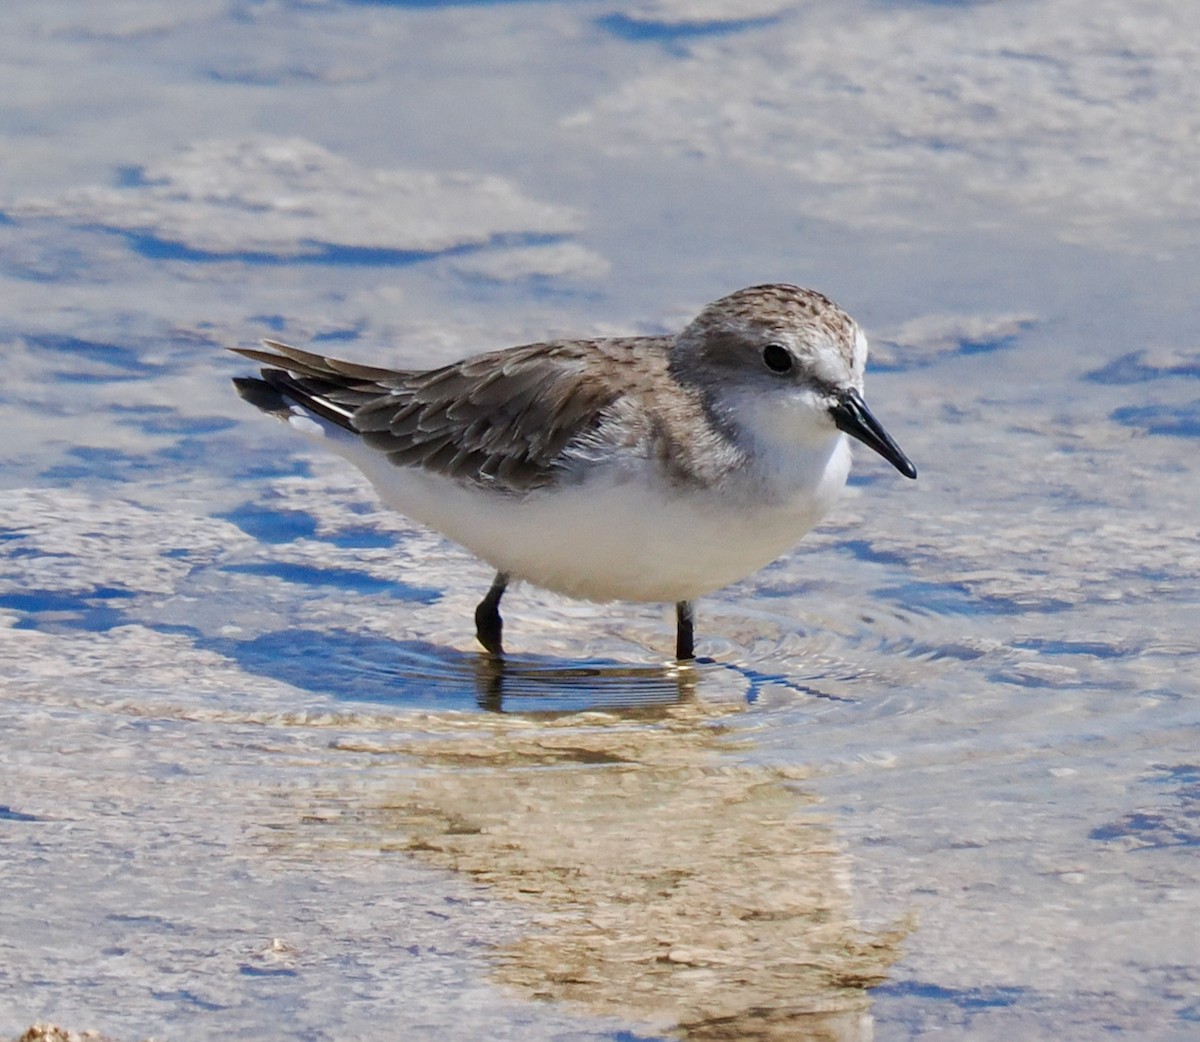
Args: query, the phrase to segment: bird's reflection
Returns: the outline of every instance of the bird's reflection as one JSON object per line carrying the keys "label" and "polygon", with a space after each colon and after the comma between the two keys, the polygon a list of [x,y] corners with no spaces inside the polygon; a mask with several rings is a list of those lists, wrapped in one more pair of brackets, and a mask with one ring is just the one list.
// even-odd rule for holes
{"label": "bird's reflection", "polygon": [[[345,697],[418,709],[383,747],[375,736],[345,734],[333,748],[394,760],[404,781],[366,806],[362,792],[327,794],[323,807],[343,807],[344,829],[355,829],[354,844],[407,850],[415,857],[469,876],[497,896],[533,907],[533,920],[545,924],[498,954],[497,979],[529,997],[562,1001],[694,1039],[866,1040],[871,1036],[868,989],[881,981],[898,953],[902,930],[865,935],[853,921],[848,860],[830,824],[805,812],[813,801],[798,788],[804,772],[755,763],[744,754],[750,732],[735,725],[758,684],[779,681],[745,667],[719,663],[636,665],[600,659],[569,662],[539,655],[504,659],[417,642],[395,643],[357,635],[323,633],[286,661],[290,681],[343,688]],[[248,660],[259,648],[239,649]]]}
{"label": "bird's reflection", "polygon": [[478,706],[486,711],[548,715],[575,712],[585,709],[615,712],[631,717],[653,717],[661,714],[666,708],[684,704],[694,699],[700,675],[697,666],[690,662],[664,665],[637,665],[614,662],[601,662],[565,664],[558,660],[508,659],[480,653],[473,662]]}

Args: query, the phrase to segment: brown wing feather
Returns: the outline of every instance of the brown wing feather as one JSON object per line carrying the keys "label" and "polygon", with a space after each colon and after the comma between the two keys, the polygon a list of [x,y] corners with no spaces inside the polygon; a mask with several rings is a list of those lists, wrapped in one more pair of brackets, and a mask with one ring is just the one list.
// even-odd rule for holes
{"label": "brown wing feather", "polygon": [[534,345],[476,357],[437,370],[415,374],[387,394],[359,408],[352,423],[367,443],[386,453],[397,465],[418,466],[453,477],[482,484],[502,484],[519,491],[537,488],[554,480],[562,450],[576,437],[600,424],[604,408],[616,398],[621,388],[608,381],[583,379],[596,364],[595,349],[586,343],[572,342],[554,345]]}
{"label": "brown wing feather", "polygon": [[[272,368],[263,370],[263,377],[285,396],[355,432],[399,466],[415,466],[464,481],[525,491],[547,485],[559,477],[562,453],[571,442],[595,430],[603,420],[604,410],[627,388],[610,378],[612,363],[637,386],[648,364],[659,364],[650,338],[604,341],[570,341],[531,345],[477,356],[434,370],[419,372],[390,370],[329,358],[272,341],[263,341],[268,350],[235,349],[237,353]],[[634,350],[644,344],[647,355]]]}

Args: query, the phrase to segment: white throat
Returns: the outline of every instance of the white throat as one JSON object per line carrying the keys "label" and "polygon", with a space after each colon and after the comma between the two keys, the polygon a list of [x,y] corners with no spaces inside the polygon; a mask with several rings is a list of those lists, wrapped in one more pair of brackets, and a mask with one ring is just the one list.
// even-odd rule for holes
{"label": "white throat", "polygon": [[850,450],[845,436],[833,424],[826,409],[809,389],[797,388],[790,392],[767,395],[751,391],[731,390],[722,393],[720,406],[752,463],[747,478],[759,487],[759,496],[780,505],[789,504],[799,511],[811,514],[813,524],[831,508],[848,476],[850,465]]}

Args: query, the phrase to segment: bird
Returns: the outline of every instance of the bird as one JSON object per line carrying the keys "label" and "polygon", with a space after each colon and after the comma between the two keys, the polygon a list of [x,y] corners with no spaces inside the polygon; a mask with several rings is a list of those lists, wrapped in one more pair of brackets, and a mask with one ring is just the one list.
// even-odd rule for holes
{"label": "bird", "polygon": [[464,547],[496,570],[494,580],[474,612],[477,641],[492,658],[505,656],[500,599],[517,579],[581,600],[674,603],[677,661],[695,658],[695,601],[787,554],[831,510],[846,483],[851,461],[848,436],[871,448],[909,479],[917,469],[866,405],[862,390],[869,343],[859,326],[843,309],[819,292],[782,282],[743,288],[707,305],[677,334],[552,340],[487,352],[429,370],[383,368],[316,354],[272,340],[230,350],[261,365],[259,376],[233,379],[243,399],[345,457],[366,476],[384,503]]}

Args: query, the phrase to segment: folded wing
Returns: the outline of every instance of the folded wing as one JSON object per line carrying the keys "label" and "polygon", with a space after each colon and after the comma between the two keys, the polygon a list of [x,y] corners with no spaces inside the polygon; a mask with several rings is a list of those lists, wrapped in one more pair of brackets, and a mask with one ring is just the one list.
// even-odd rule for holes
{"label": "folded wing", "polygon": [[423,468],[458,480],[520,492],[548,485],[558,476],[563,451],[574,439],[584,437],[603,422],[603,412],[618,397],[618,388],[608,381],[585,378],[596,364],[596,349],[586,340],[539,344],[476,356],[438,369],[421,372],[389,370],[331,358],[266,340],[263,349],[234,349],[240,354],[264,365],[260,378],[236,378],[238,393],[264,411],[287,417],[296,405],[359,436],[398,466]]}

